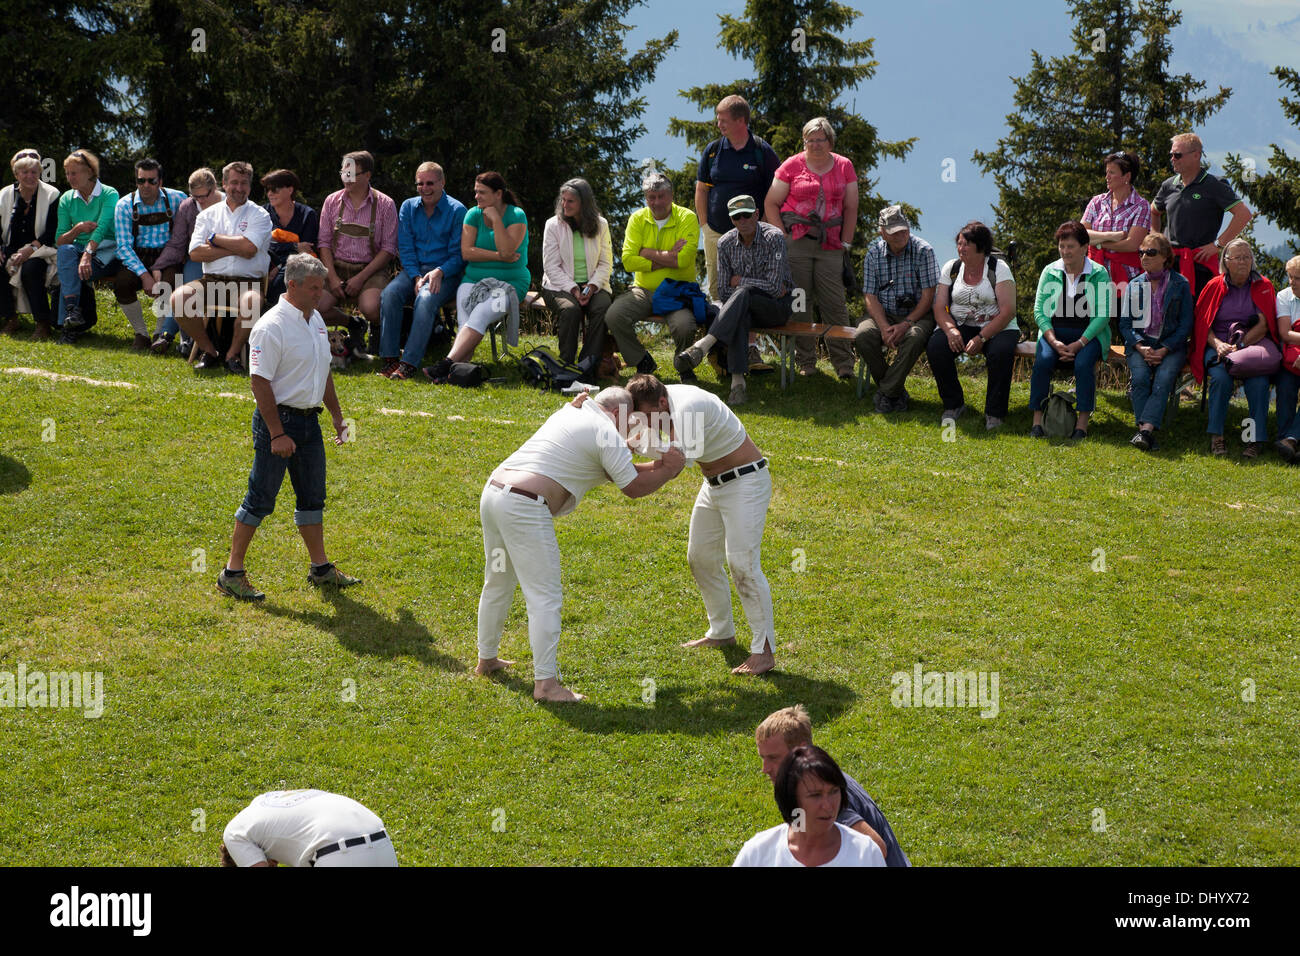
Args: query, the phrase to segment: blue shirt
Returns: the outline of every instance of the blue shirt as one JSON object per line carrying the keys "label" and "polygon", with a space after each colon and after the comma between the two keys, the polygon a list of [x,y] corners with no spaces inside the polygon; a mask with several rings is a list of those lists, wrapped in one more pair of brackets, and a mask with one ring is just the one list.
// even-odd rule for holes
{"label": "blue shirt", "polygon": [[133,224],[134,214],[162,213],[169,212],[173,218],[186,196],[177,190],[161,186],[158,199],[153,204],[145,206],[140,200],[137,192],[132,192],[118,199],[114,211],[114,222],[117,239],[116,254],[123,266],[137,275],[143,275],[147,270],[136,253],[136,249],[162,249],[170,239],[171,221],[152,225],[139,225],[133,241]]}
{"label": "blue shirt", "polygon": [[442,269],[444,281],[455,282],[463,271],[465,264],[461,256],[461,237],[466,207],[444,191],[431,216],[424,212],[422,199],[418,196],[405,200],[399,209],[398,232],[398,247],[401,266],[408,276],[414,280],[436,268]]}
{"label": "blue shirt", "polygon": [[845,773],[847,791],[844,795],[844,803],[836,822],[850,828],[859,821],[865,821],[884,841],[888,849],[886,855],[886,864],[890,867],[910,867],[910,862],[899,846],[892,829],[882,813],[872,799],[857,781]]}

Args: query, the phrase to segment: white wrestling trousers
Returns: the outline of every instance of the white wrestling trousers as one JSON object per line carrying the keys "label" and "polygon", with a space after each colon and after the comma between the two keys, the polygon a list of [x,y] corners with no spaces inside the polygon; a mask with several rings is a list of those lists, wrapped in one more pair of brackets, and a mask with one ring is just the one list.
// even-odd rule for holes
{"label": "white wrestling trousers", "polygon": [[354,868],[361,867],[395,867],[399,866],[391,839],[387,838],[379,841],[351,847],[345,847],[318,859],[314,864],[315,868],[344,867]]}
{"label": "white wrestling trousers", "polygon": [[691,515],[688,548],[688,561],[703,598],[710,625],[706,637],[725,640],[736,636],[730,589],[724,561],[729,568],[752,634],[751,653],[762,653],[766,641],[775,650],[773,611],[769,585],[761,567],[761,544],[771,492],[770,467],[738,478],[718,487],[702,484]]}
{"label": "white wrestling trousers", "polygon": [[560,555],[552,516],[547,505],[491,485],[489,480],[481,493],[480,512],[484,543],[485,571],[478,612],[478,655],[480,659],[496,658],[517,582],[523,592],[526,604],[535,681],[559,678],[557,654],[561,625],[562,590],[560,572]]}

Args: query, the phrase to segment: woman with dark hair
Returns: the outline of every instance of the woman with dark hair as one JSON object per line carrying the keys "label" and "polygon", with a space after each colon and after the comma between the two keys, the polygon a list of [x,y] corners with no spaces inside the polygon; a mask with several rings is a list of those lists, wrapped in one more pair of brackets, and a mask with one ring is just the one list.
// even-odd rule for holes
{"label": "woman with dark hair", "polygon": [[573,362],[578,353],[578,338],[584,314],[588,322],[579,364],[594,373],[602,355],[605,336],[605,313],[612,301],[610,281],[613,265],[611,234],[607,221],[600,213],[591,187],[585,179],[573,178],[564,183],[560,189],[554,215],[545,223],[542,254],[543,272],[542,293],[547,306],[557,318],[557,334],[560,358],[567,363]]}
{"label": "woman with dark hair", "polygon": [[1193,301],[1189,283],[1176,269],[1176,258],[1169,239],[1159,231],[1146,234],[1139,251],[1145,271],[1129,283],[1124,296],[1119,323],[1120,333],[1125,342],[1127,363],[1130,371],[1132,405],[1138,430],[1129,441],[1142,451],[1156,450],[1155,431],[1160,428],[1170,393],[1187,359],[1188,342],[1193,326]]}
{"label": "woman with dark hair", "polygon": [[319,216],[316,210],[294,198],[301,183],[293,170],[277,169],[266,174],[260,181],[267,195],[266,209],[271,217],[273,230],[269,247],[270,269],[268,276],[267,306],[274,305],[285,290],[283,269],[288,257],[296,253],[314,254],[319,230]]}
{"label": "woman with dark hair", "polygon": [[467,264],[457,291],[457,310],[459,329],[448,356],[422,371],[427,378],[437,384],[445,383],[453,364],[468,361],[490,326],[509,315],[506,340],[509,345],[517,340],[519,307],[526,295],[532,279],[526,264],[528,229],[526,218],[500,173],[488,171],[476,176],[474,189],[475,205],[465,216],[461,242],[462,257]]}
{"label": "woman with dark hair", "polygon": [[1088,257],[1106,268],[1117,285],[1130,281],[1143,272],[1138,251],[1151,226],[1150,204],[1136,192],[1135,183],[1141,166],[1138,158],[1130,152],[1113,152],[1105,158],[1104,165],[1107,191],[1091,198],[1080,221],[1087,229]]}
{"label": "woman with dark hair", "polygon": [[1040,332],[1031,379],[1030,407],[1033,412],[1032,437],[1043,437],[1044,407],[1047,401],[1053,373],[1060,361],[1072,362],[1076,385],[1078,420],[1070,439],[1077,440],[1087,437],[1089,418],[1095,407],[1096,383],[1096,365],[1109,350],[1112,290],[1108,273],[1087,256],[1088,230],[1079,222],[1069,221],[1059,226],[1054,235],[1061,258],[1042,269],[1035,299],[1034,316]]}
{"label": "woman with dark hair", "polygon": [[927,344],[927,355],[944,408],[940,423],[957,419],[965,411],[964,394],[957,372],[956,356],[985,354],[987,373],[985,412],[987,430],[999,428],[1007,415],[1015,349],[1021,336],[1015,319],[1016,287],[1009,265],[999,257],[992,267],[993,233],[981,222],[971,221],[956,236],[958,257],[947,262],[940,271],[934,306],[937,327]]}
{"label": "woman with dark hair", "polygon": [[759,833],[746,842],[732,864],[736,867],[887,866],[884,857],[876,843],[868,837],[836,822],[847,785],[843,773],[828,753],[810,744],[794,748],[783,760],[775,778],[774,797],[785,823]]}

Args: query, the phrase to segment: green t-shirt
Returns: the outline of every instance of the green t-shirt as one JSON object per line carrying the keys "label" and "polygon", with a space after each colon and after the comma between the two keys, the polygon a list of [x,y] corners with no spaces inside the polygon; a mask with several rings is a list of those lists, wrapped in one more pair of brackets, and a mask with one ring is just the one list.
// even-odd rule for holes
{"label": "green t-shirt", "polygon": [[574,277],[577,285],[581,287],[588,281],[588,271],[585,253],[585,241],[583,236],[575,230],[573,234],[574,254]]}
{"label": "green t-shirt", "polygon": [[[531,277],[527,267],[527,249],[528,243],[527,222],[524,212],[516,206],[506,205],[501,221],[506,227],[519,223],[525,224],[524,238],[518,250],[520,258],[513,263],[495,262],[468,262],[461,282],[475,283],[484,278],[493,277],[510,283],[519,295],[521,305],[531,283]],[[485,225],[481,208],[474,206],[466,213],[464,225],[476,228],[475,248],[496,252],[495,233]]]}

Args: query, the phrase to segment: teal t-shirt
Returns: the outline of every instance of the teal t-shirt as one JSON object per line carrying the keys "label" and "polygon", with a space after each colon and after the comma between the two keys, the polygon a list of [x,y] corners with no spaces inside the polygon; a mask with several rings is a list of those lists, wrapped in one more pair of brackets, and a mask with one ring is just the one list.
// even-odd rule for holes
{"label": "teal t-shirt", "polygon": [[[525,224],[524,238],[519,248],[520,258],[513,263],[495,262],[468,262],[461,282],[475,283],[484,278],[491,277],[510,283],[519,295],[521,305],[531,283],[531,277],[527,267],[527,249],[528,243],[527,222],[524,212],[516,206],[507,205],[502,216],[503,223],[506,227],[519,223]],[[481,209],[474,205],[467,213],[463,224],[477,229],[475,248],[496,252],[495,237],[491,229],[485,226]]]}

